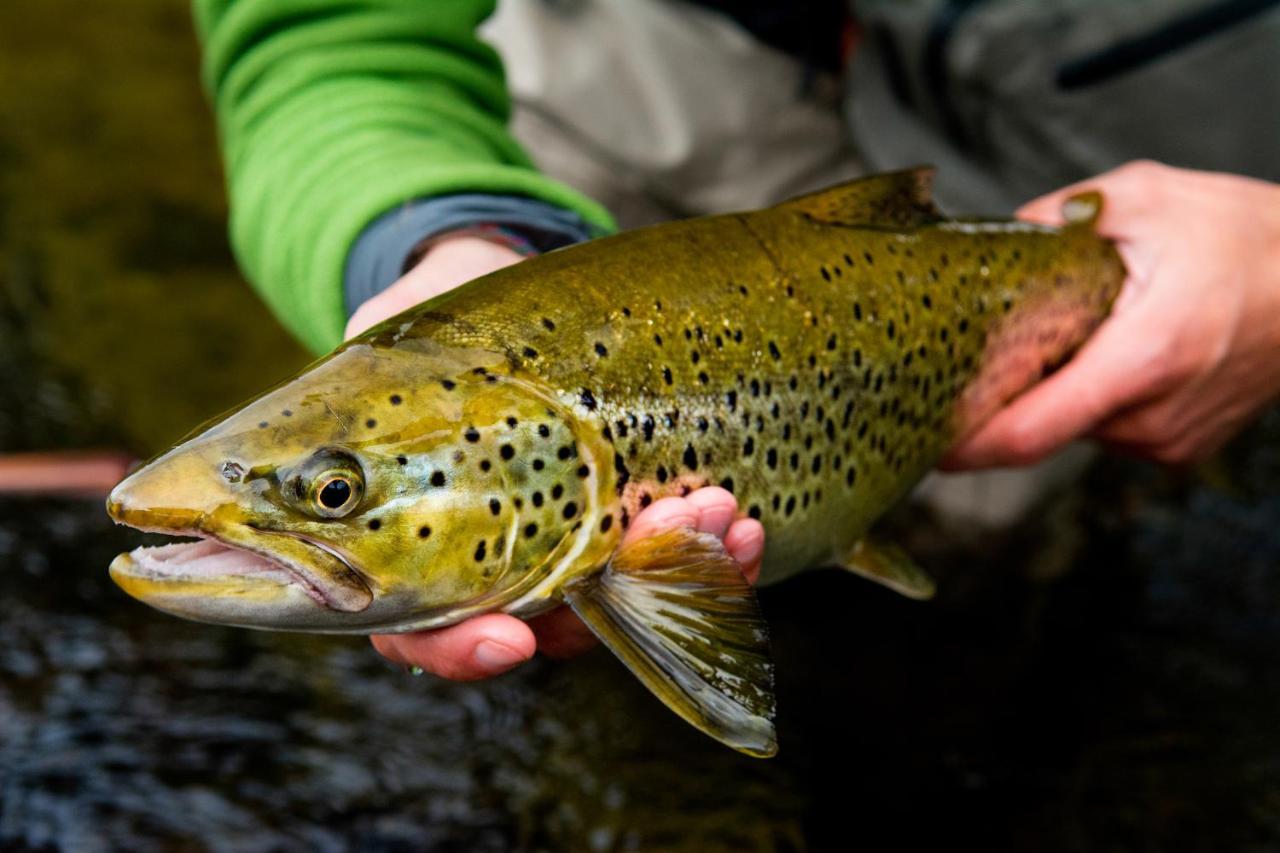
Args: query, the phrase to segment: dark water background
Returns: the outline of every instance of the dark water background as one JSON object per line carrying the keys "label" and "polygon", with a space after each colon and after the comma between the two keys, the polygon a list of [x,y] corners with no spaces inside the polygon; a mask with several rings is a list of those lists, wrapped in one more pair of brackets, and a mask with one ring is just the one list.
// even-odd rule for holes
{"label": "dark water background", "polygon": [[[1015,529],[998,536],[943,529],[918,509],[897,516],[903,538],[942,582],[939,600],[920,606],[837,572],[816,573],[763,592],[779,666],[781,757],[766,763],[743,758],[698,735],[659,706],[606,654],[533,665],[489,683],[458,685],[405,675],[373,654],[363,641],[264,634],[181,623],[129,601],[105,576],[109,558],[143,538],[109,525],[96,501],[0,500],[0,850],[131,850],[883,849],[923,843],[990,850],[1270,850],[1280,843],[1280,415],[1272,413],[1212,465],[1181,476],[1110,458]],[[0,451],[123,446],[144,454],[300,364],[303,358],[237,278],[225,243],[222,187],[184,4],[152,0],[88,3],[7,0],[0,8]]]}

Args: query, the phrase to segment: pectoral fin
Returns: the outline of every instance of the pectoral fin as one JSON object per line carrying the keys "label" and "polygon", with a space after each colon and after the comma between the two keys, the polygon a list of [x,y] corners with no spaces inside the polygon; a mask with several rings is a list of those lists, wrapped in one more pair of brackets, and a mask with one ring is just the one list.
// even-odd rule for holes
{"label": "pectoral fin", "polygon": [[766,628],[752,589],[716,537],[680,528],[622,547],[603,573],[579,582],[564,591],[567,602],[592,631],[671,709],[706,734],[748,755],[765,758],[775,754],[773,675]]}
{"label": "pectoral fin", "polygon": [[844,568],[865,578],[881,584],[912,599],[927,599],[934,596],[936,589],[933,580],[925,574],[901,548],[889,542],[865,539],[857,542],[842,564]]}

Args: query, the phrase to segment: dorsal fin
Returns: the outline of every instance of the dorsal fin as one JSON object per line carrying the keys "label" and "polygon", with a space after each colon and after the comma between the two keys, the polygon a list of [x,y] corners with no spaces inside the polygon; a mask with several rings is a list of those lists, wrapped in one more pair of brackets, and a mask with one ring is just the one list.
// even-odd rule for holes
{"label": "dorsal fin", "polygon": [[932,201],[932,181],[936,170],[930,165],[861,178],[789,200],[778,206],[782,209],[796,210],[819,222],[839,225],[893,228],[913,227],[939,220],[942,216]]}

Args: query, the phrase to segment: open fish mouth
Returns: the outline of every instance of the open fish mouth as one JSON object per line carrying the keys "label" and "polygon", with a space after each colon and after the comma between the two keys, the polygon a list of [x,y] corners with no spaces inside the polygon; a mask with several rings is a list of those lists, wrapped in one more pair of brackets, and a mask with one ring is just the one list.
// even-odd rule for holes
{"label": "open fish mouth", "polygon": [[238,577],[282,585],[296,584],[318,604],[327,606],[326,596],[301,574],[282,563],[256,553],[231,546],[193,532],[188,534],[197,537],[195,541],[179,542],[156,546],[143,546],[118,556],[110,566],[112,576],[127,575],[144,577],[157,582],[205,582]]}
{"label": "open fish mouth", "polygon": [[192,541],[140,547],[117,556],[109,568],[112,578],[128,595],[168,613],[200,621],[279,630],[359,632],[374,600],[369,583],[344,560],[322,546],[288,535],[237,527],[225,535],[186,527],[152,530],[170,535],[195,537]]}

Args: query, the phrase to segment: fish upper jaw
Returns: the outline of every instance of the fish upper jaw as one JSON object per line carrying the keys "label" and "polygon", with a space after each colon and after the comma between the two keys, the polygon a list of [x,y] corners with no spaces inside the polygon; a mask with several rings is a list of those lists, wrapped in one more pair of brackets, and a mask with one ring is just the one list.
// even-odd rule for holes
{"label": "fish upper jaw", "polygon": [[158,608],[197,620],[267,628],[341,629],[344,620],[369,608],[375,598],[369,582],[346,561],[330,550],[291,535],[260,529],[215,506],[184,507],[169,498],[166,478],[144,468],[119,483],[107,500],[107,512],[115,522],[149,532],[202,540],[141,549],[117,556],[109,569],[114,580],[130,595]]}

